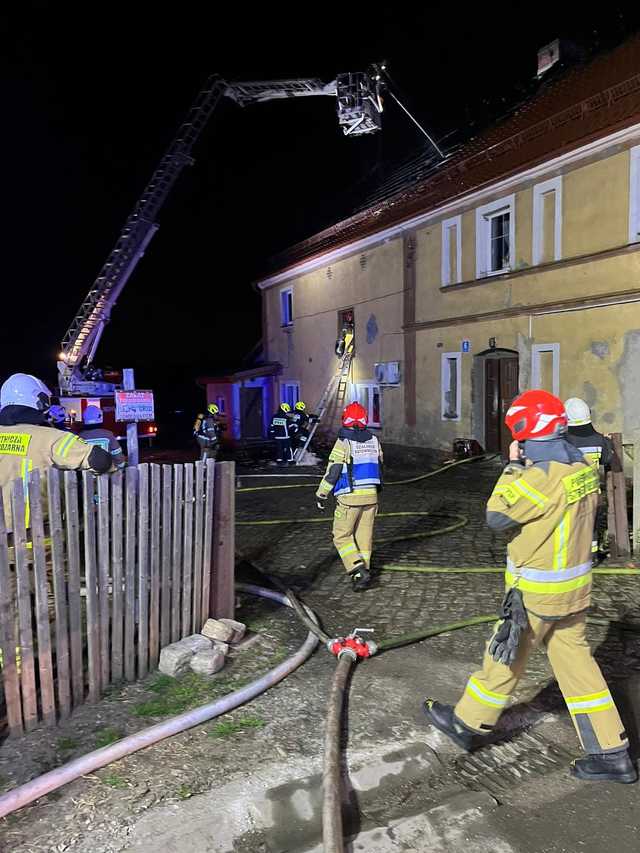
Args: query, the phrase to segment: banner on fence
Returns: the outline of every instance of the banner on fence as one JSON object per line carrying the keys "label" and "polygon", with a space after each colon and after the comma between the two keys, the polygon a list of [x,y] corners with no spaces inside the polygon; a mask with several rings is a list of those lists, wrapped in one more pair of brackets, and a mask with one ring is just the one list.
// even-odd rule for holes
{"label": "banner on fence", "polygon": [[154,421],[154,399],[153,392],[148,390],[122,390],[115,392],[116,412],[116,421],[123,422]]}

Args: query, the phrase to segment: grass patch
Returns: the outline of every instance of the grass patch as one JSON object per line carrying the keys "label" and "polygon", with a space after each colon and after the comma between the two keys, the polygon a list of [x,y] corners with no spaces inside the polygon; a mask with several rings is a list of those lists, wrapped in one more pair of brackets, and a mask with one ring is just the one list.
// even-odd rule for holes
{"label": "grass patch", "polygon": [[212,680],[194,673],[188,673],[178,679],[174,679],[166,676],[159,676],[148,688],[150,692],[155,694],[154,698],[133,707],[133,714],[139,717],[159,717],[175,715],[194,707],[205,704],[240,687],[239,679],[233,677],[219,678]]}
{"label": "grass patch", "polygon": [[194,792],[189,785],[182,783],[177,790],[176,795],[180,800],[184,800],[188,799],[193,796]]}
{"label": "grass patch", "polygon": [[128,787],[128,784],[126,779],[118,774],[114,773],[107,776],[101,777],[101,782],[106,785],[115,789],[124,789]]}
{"label": "grass patch", "polygon": [[123,735],[122,731],[114,728],[107,727],[98,732],[95,743],[98,748],[105,747],[121,739]]}
{"label": "grass patch", "polygon": [[57,740],[56,744],[58,749],[62,751],[69,751],[73,750],[79,746],[78,741],[71,737],[62,737]]}
{"label": "grass patch", "polygon": [[267,724],[263,719],[256,717],[245,717],[235,721],[221,722],[215,725],[213,729],[208,732],[209,736],[215,738],[225,737],[243,731],[254,728],[261,728]]}

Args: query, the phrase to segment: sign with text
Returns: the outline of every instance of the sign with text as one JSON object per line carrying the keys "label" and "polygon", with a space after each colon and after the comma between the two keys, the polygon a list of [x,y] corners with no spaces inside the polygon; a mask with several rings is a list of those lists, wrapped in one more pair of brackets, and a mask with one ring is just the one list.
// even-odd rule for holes
{"label": "sign with text", "polygon": [[469,339],[463,339],[461,343],[461,349],[463,353],[467,353],[470,352],[471,348],[471,343]]}
{"label": "sign with text", "polygon": [[116,410],[116,421],[123,422],[154,421],[154,397],[152,391],[144,390],[124,390],[115,392]]}

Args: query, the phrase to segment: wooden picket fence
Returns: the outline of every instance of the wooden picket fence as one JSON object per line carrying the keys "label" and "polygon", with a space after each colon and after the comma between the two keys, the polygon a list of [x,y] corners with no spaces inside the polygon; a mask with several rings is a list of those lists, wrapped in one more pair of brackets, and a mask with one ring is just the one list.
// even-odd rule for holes
{"label": "wooden picket fence", "polygon": [[234,463],[203,463],[172,465],[141,465],[98,477],[89,472],[33,471],[26,489],[21,479],[13,484],[11,498],[12,533],[7,534],[0,493],[0,642],[6,719],[12,736],[31,730],[41,722],[52,726],[84,701],[96,702],[109,685],[142,678],[157,667],[161,647],[200,630],[208,616],[234,616]]}

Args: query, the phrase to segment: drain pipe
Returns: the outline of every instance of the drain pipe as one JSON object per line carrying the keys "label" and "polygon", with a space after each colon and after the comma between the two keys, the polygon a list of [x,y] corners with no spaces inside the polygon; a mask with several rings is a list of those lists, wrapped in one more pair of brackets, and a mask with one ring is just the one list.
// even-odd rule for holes
{"label": "drain pipe", "polygon": [[[285,661],[248,685],[211,703],[186,712],[129,736],[111,745],[91,752],[40,776],[0,796],[0,817],[4,817],[68,783],[148,746],[226,713],[253,699],[288,676],[308,659],[319,643],[314,633],[310,632],[302,646]],[[235,589],[291,606],[290,600],[284,594],[255,585],[238,583]],[[314,623],[318,620],[309,608],[303,605],[307,615]]]}

